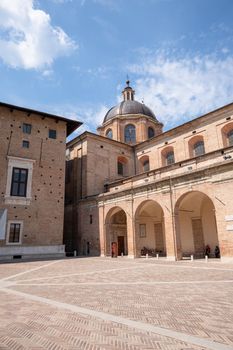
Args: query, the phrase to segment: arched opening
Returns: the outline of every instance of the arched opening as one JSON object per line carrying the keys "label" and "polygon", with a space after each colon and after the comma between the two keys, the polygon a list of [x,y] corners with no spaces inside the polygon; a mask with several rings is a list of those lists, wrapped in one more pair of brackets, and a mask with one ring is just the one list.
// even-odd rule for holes
{"label": "arched opening", "polygon": [[153,128],[152,127],[148,127],[148,139],[152,138],[153,136],[154,138],[155,133]]}
{"label": "arched opening", "polygon": [[231,122],[227,124],[222,128],[221,132],[222,130],[223,146],[224,147],[226,147],[233,146],[233,122]]}
{"label": "arched opening", "polygon": [[123,255],[128,255],[127,229],[127,219],[124,210],[119,207],[113,207],[108,213],[106,217],[105,223],[106,231],[106,255],[109,256],[115,257]]}
{"label": "arched opening", "polygon": [[147,200],[140,205],[137,210],[135,215],[136,235],[136,246],[137,256],[141,256],[147,254],[155,257],[157,253],[161,256],[165,256],[166,254],[165,240],[164,231],[164,215],[162,207],[156,202],[152,200]]}
{"label": "arched opening", "polygon": [[233,129],[229,131],[227,135],[228,143],[229,146],[233,146]]}
{"label": "arched opening", "polygon": [[175,211],[176,233],[178,237],[178,241],[180,242],[182,255],[184,257],[192,255],[197,258],[203,258],[207,252],[205,250],[208,244],[210,248],[210,257],[215,257],[215,249],[217,245],[219,247],[214,205],[210,198],[204,193],[197,191],[193,191],[185,194],[178,200],[175,207]]}
{"label": "arched opening", "polygon": [[108,129],[106,132],[106,137],[110,138],[111,140],[113,138],[113,134],[112,129]]}
{"label": "arched opening", "polygon": [[169,147],[164,148],[161,153],[162,157],[162,166],[165,166],[170,165],[174,163],[175,163],[175,159],[174,150],[172,146],[167,146]]}
{"label": "arched opening", "polygon": [[196,136],[195,136],[189,140],[189,149],[190,157],[196,157],[205,154],[205,149],[204,140],[203,136],[199,135],[198,135]]}
{"label": "arched opening", "polygon": [[146,172],[150,170],[149,157],[150,156],[144,156],[140,158],[139,161],[140,165],[139,163],[140,172]]}
{"label": "arched opening", "polygon": [[121,156],[117,158],[117,171],[118,175],[125,176],[129,175],[128,174],[128,162],[126,158]]}
{"label": "arched opening", "polygon": [[134,125],[133,124],[130,124],[126,125],[124,132],[124,139],[126,143],[135,143],[136,141],[136,129]]}

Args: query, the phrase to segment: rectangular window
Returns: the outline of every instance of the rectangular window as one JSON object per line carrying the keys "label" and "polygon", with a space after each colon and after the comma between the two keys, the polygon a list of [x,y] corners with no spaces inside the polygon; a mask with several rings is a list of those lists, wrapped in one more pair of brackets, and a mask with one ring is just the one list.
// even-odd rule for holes
{"label": "rectangular window", "polygon": [[24,133],[31,134],[32,125],[31,124],[23,123],[23,131]]}
{"label": "rectangular window", "polygon": [[49,138],[56,139],[57,135],[56,134],[56,130],[50,129],[49,130]]}
{"label": "rectangular window", "polygon": [[10,226],[9,234],[9,238],[8,243],[19,243],[20,241],[20,234],[21,224],[19,223],[11,223]]}
{"label": "rectangular window", "polygon": [[123,163],[122,163],[118,161],[118,175],[122,175],[123,177],[123,173],[124,167]]}
{"label": "rectangular window", "polygon": [[94,216],[90,215],[90,224],[94,223],[93,222],[93,217]]}
{"label": "rectangular window", "polygon": [[22,145],[23,148],[29,148],[29,141],[25,140],[23,140]]}
{"label": "rectangular window", "polygon": [[27,183],[28,173],[28,169],[15,168],[14,166],[12,174],[11,192],[11,196],[15,196],[26,197]]}
{"label": "rectangular window", "polygon": [[146,224],[140,224],[139,227],[139,234],[140,238],[145,238],[146,236]]}

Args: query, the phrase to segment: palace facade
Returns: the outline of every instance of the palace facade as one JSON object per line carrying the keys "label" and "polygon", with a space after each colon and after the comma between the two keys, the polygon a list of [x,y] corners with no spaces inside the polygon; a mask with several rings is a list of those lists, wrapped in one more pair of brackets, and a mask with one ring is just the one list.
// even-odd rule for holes
{"label": "palace facade", "polygon": [[165,132],[162,125],[151,110],[144,104],[134,100],[134,91],[127,82],[123,95],[123,101],[109,110],[96,134],[86,132],[67,143],[65,219],[64,241],[67,252],[77,251],[77,255],[99,255],[103,256],[120,255],[131,257],[139,257],[146,254],[163,256],[169,259],[178,260],[192,255],[197,258],[204,257],[206,245],[210,246],[210,256],[214,257],[215,247],[219,247],[222,260],[233,260],[233,103],[206,114]]}
{"label": "palace facade", "polygon": [[0,223],[0,259],[9,259],[29,257],[61,257],[65,255],[63,240],[65,169],[66,137],[72,133],[82,123],[70,120],[63,117],[4,103],[0,103]]}

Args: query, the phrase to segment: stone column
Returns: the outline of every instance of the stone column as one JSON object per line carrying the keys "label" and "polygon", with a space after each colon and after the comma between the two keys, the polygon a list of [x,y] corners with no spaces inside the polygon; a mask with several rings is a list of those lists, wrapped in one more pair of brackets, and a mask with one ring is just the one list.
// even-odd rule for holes
{"label": "stone column", "polygon": [[175,226],[175,216],[172,217],[172,214],[164,217],[164,228],[166,245],[167,259],[172,260],[179,260],[182,258],[182,254],[179,236],[176,231]]}
{"label": "stone column", "polygon": [[104,213],[104,207],[105,206],[101,205],[99,207],[99,237],[100,249],[100,253],[101,257],[107,256],[106,255],[106,227]]}

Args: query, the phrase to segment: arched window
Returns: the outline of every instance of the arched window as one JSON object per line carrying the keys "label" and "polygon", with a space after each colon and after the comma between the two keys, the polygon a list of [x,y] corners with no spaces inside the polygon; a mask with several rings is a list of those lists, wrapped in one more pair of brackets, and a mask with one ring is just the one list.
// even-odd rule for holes
{"label": "arched window", "polygon": [[205,154],[204,141],[198,141],[194,144],[193,148],[194,156],[199,156]]}
{"label": "arched window", "polygon": [[166,165],[169,165],[175,163],[175,160],[174,153],[175,152],[171,151],[167,153],[166,156]]}
{"label": "arched window", "polygon": [[135,143],[136,141],[136,133],[135,126],[131,124],[128,124],[125,128],[124,136],[126,144],[127,143]]}
{"label": "arched window", "polygon": [[112,129],[108,129],[106,133],[106,137],[107,137],[111,139],[112,139],[113,135]]}
{"label": "arched window", "polygon": [[149,159],[145,159],[147,160],[144,160],[142,166],[143,164],[143,171],[145,172],[150,170],[149,163]]}
{"label": "arched window", "polygon": [[226,147],[233,146],[233,121],[227,123],[222,127],[221,131],[222,137],[222,144],[224,148]]}
{"label": "arched window", "polygon": [[172,146],[168,146],[166,147],[162,150],[161,154],[162,158],[161,156],[162,166],[172,165],[171,164],[175,163],[174,148]]}
{"label": "arched window", "polygon": [[128,163],[126,158],[122,157],[118,157],[117,162],[117,171],[118,175],[125,176],[127,175],[127,163]]}
{"label": "arched window", "polygon": [[227,135],[228,143],[229,146],[233,146],[233,129],[229,131]]}
{"label": "arched window", "polygon": [[153,128],[151,127],[149,127],[148,130],[148,139],[152,138],[153,136],[154,138],[155,133]]}

